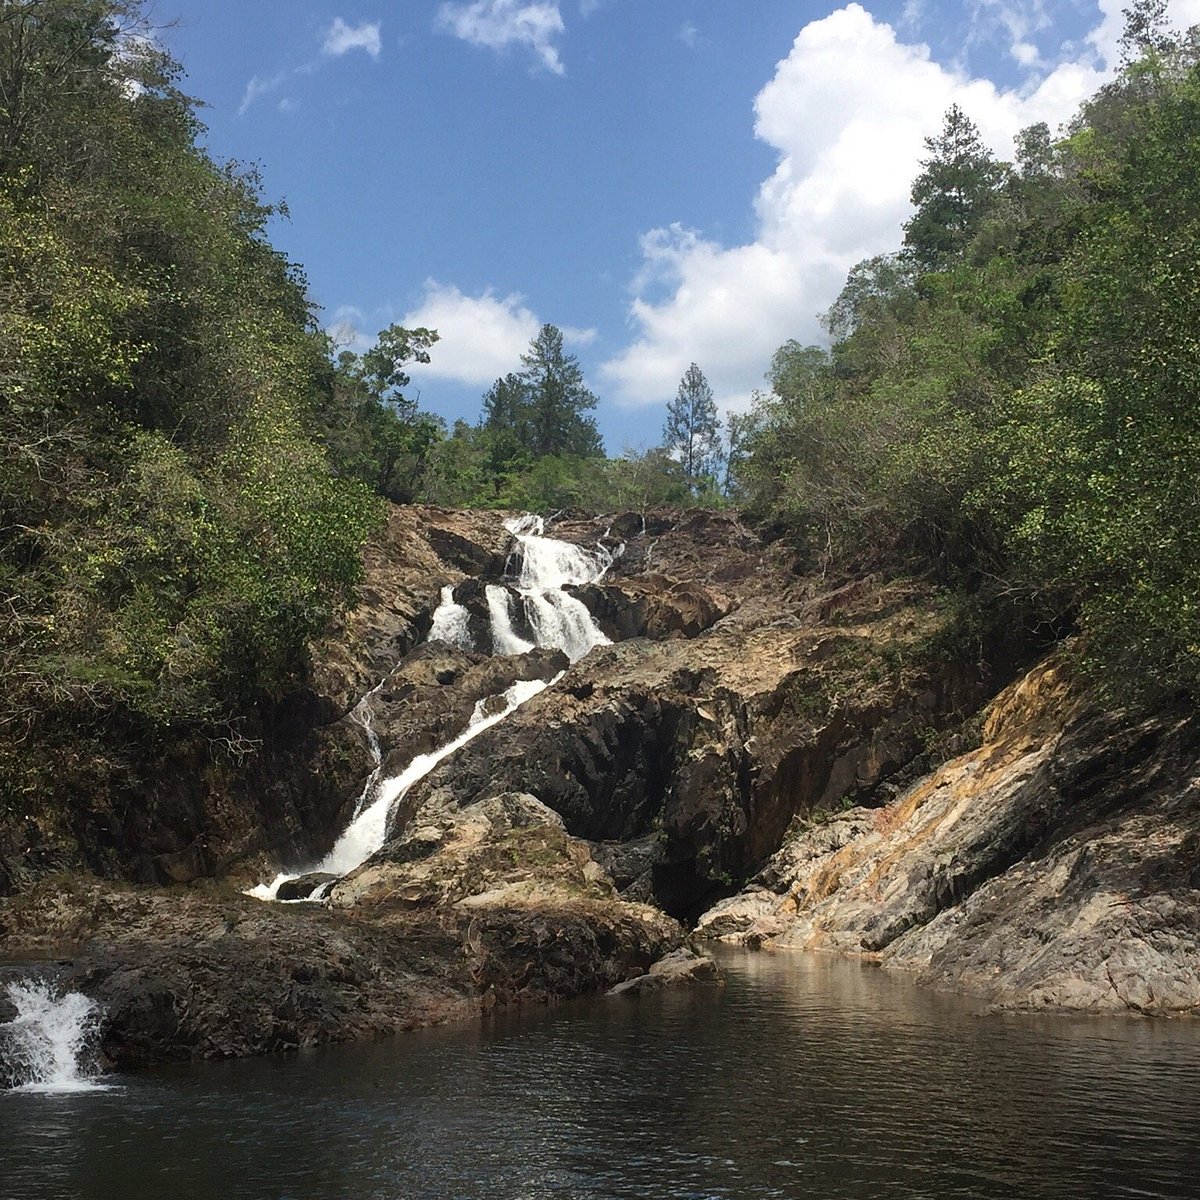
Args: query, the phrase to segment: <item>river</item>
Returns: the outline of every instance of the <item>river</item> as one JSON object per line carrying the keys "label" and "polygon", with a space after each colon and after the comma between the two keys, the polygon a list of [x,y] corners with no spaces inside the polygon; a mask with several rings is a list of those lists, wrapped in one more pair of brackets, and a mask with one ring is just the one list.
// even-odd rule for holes
{"label": "river", "polygon": [[717,1200],[777,1197],[1062,1200],[1107,1197],[1197,1197],[1200,1189],[1200,1025],[1184,1022],[985,1015],[961,999],[931,994],[871,966],[822,956],[722,954],[728,985],[632,999],[603,998],[493,1016],[482,1024],[423,1031],[387,1040],[248,1061],[169,1068],[114,1079],[108,1089],[62,1095],[0,1094],[0,1192],[11,1200],[218,1200],[539,1200],[544,1197]]}

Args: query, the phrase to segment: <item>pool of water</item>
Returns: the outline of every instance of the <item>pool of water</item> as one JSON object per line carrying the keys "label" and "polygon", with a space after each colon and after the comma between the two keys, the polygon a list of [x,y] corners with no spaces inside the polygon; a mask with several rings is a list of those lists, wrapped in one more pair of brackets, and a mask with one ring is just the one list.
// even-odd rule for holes
{"label": "pool of water", "polygon": [[603,998],[362,1044],[249,1061],[164,1069],[118,1079],[110,1090],[62,1095],[0,1094],[0,1194],[15,1200],[208,1198],[267,1200],[534,1200],[538,1198],[845,1198],[910,1197],[1014,1200],[1200,1196],[1200,1023],[989,1016],[958,999],[933,995],[869,966],[820,956],[736,954],[722,955],[729,986],[633,999]]}

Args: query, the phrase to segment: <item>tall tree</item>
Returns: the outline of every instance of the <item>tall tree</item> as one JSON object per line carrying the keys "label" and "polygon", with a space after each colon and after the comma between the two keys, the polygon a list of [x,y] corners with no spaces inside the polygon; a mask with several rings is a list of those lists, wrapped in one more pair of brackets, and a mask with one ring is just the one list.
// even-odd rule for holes
{"label": "tall tree", "polygon": [[669,403],[663,433],[666,450],[678,457],[689,487],[696,491],[702,480],[713,472],[720,449],[720,423],[712,390],[697,364],[692,363],[681,380],[675,399]]}
{"label": "tall tree", "polygon": [[905,227],[905,242],[922,270],[942,270],[958,259],[997,200],[999,188],[1008,173],[981,141],[977,128],[956,103],[946,113],[940,135],[924,139],[929,158],[922,160],[922,170],[912,186],[911,199],[916,211]]}
{"label": "tall tree", "polygon": [[1125,24],[1120,44],[1121,60],[1124,65],[1128,65],[1147,55],[1166,53],[1174,47],[1175,39],[1167,22],[1167,0],[1134,0],[1131,4],[1122,10]]}
{"label": "tall tree", "polygon": [[588,413],[596,406],[597,398],[585,385],[582,371],[575,356],[564,353],[562,332],[556,326],[545,324],[521,359],[523,369],[518,378],[526,390],[529,422],[529,447],[536,458],[551,455],[597,456],[603,453],[601,439],[594,420]]}
{"label": "tall tree", "polygon": [[486,441],[486,460],[496,494],[500,490],[503,476],[518,466],[527,464],[530,429],[530,407],[526,386],[518,375],[510,373],[496,381],[483,397],[481,425]]}

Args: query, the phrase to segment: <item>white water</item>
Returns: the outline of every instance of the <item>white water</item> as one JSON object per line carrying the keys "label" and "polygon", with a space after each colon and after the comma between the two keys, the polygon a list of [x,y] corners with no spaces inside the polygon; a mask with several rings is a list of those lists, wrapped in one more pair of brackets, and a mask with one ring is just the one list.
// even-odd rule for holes
{"label": "white water", "polygon": [[544,519],[531,515],[506,521],[505,526],[516,539],[518,560],[516,591],[534,639],[533,644],[515,634],[510,609],[511,593],[505,588],[489,587],[487,593],[495,652],[502,654],[522,654],[535,646],[561,649],[574,663],[595,646],[610,643],[583,603],[563,590],[566,586],[593,583],[602,578],[615,557],[601,548],[592,550],[544,536]]}
{"label": "white water", "polygon": [[[517,542],[516,587],[489,585],[485,588],[493,653],[518,656],[541,646],[561,649],[573,663],[595,646],[610,643],[582,602],[563,591],[564,586],[591,583],[601,579],[617,556],[599,547],[594,551],[545,536],[545,519],[531,514],[504,523]],[[376,765],[362,792],[353,819],[325,858],[297,872],[281,872],[270,883],[258,885],[246,893],[261,900],[275,900],[282,883],[309,874],[347,875],[383,846],[392,805],[439,763],[550,685],[536,680],[515,683],[503,693],[477,702],[467,727],[452,741],[429,753],[415,757],[399,775],[381,780],[379,745],[372,726],[370,701],[378,687],[367,694],[353,712],[367,733]],[[468,610],[455,602],[452,588],[444,587],[427,638],[471,649]],[[534,639],[530,641],[518,633],[513,619],[517,605]],[[313,891],[310,900],[324,899],[330,884]]]}
{"label": "white water", "polygon": [[443,642],[467,650],[474,649],[469,627],[469,610],[454,600],[452,587],[446,585],[441,592],[441,601],[433,615],[431,628],[427,640]]}
{"label": "white water", "polygon": [[[430,773],[437,764],[488,729],[502,721],[522,704],[549,686],[546,681],[518,681],[502,694],[477,701],[467,727],[456,739],[437,749],[414,758],[400,775],[385,779],[375,790],[373,797],[341,835],[328,855],[319,862],[298,872],[280,873],[271,883],[254,887],[247,894],[262,900],[274,900],[279,887],[282,883],[306,874],[325,873],[343,876],[351,872],[382,847],[386,834],[387,819],[393,805],[416,783]],[[324,893],[314,894],[313,899],[319,899]]]}
{"label": "white water", "polygon": [[6,985],[8,997],[17,1010],[14,1019],[0,1025],[0,1059],[4,1072],[18,1091],[56,1093],[94,1090],[102,1087],[83,1064],[92,1048],[98,1031],[101,1009],[93,1000],[75,991],[59,996],[45,980],[24,980]]}
{"label": "white water", "polygon": [[507,588],[497,585],[488,585],[485,590],[490,618],[490,629],[494,653],[502,655],[517,655],[526,653],[535,648],[534,643],[522,638],[516,633],[512,622],[511,609],[512,596]]}

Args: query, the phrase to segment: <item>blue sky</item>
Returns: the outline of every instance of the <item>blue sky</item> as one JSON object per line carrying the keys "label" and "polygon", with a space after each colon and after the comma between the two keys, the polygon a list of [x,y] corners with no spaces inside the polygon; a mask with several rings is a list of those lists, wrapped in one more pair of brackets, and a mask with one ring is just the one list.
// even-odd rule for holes
{"label": "blue sky", "polygon": [[[949,103],[960,102],[999,153],[1008,156],[1015,132],[1035,120],[1064,122],[1106,76],[1120,31],[1123,0],[920,0],[843,6],[770,0],[154,0],[150,13],[161,41],[184,63],[187,89],[203,102],[213,155],[260,165],[268,197],[285,199],[291,218],[274,227],[274,241],[305,267],[325,323],[357,349],[391,321],[437,327],[443,336],[430,367],[413,374],[424,407],[449,419],[477,419],[481,394],[496,376],[512,369],[542,321],[562,327],[601,403],[596,414],[610,453],[657,444],[667,402],[691,360],[701,365],[724,407],[745,406],[779,343],[820,340],[818,320],[854,261],[897,245],[923,136],[936,130]],[[1176,23],[1200,22],[1200,0],[1173,0]]]}

